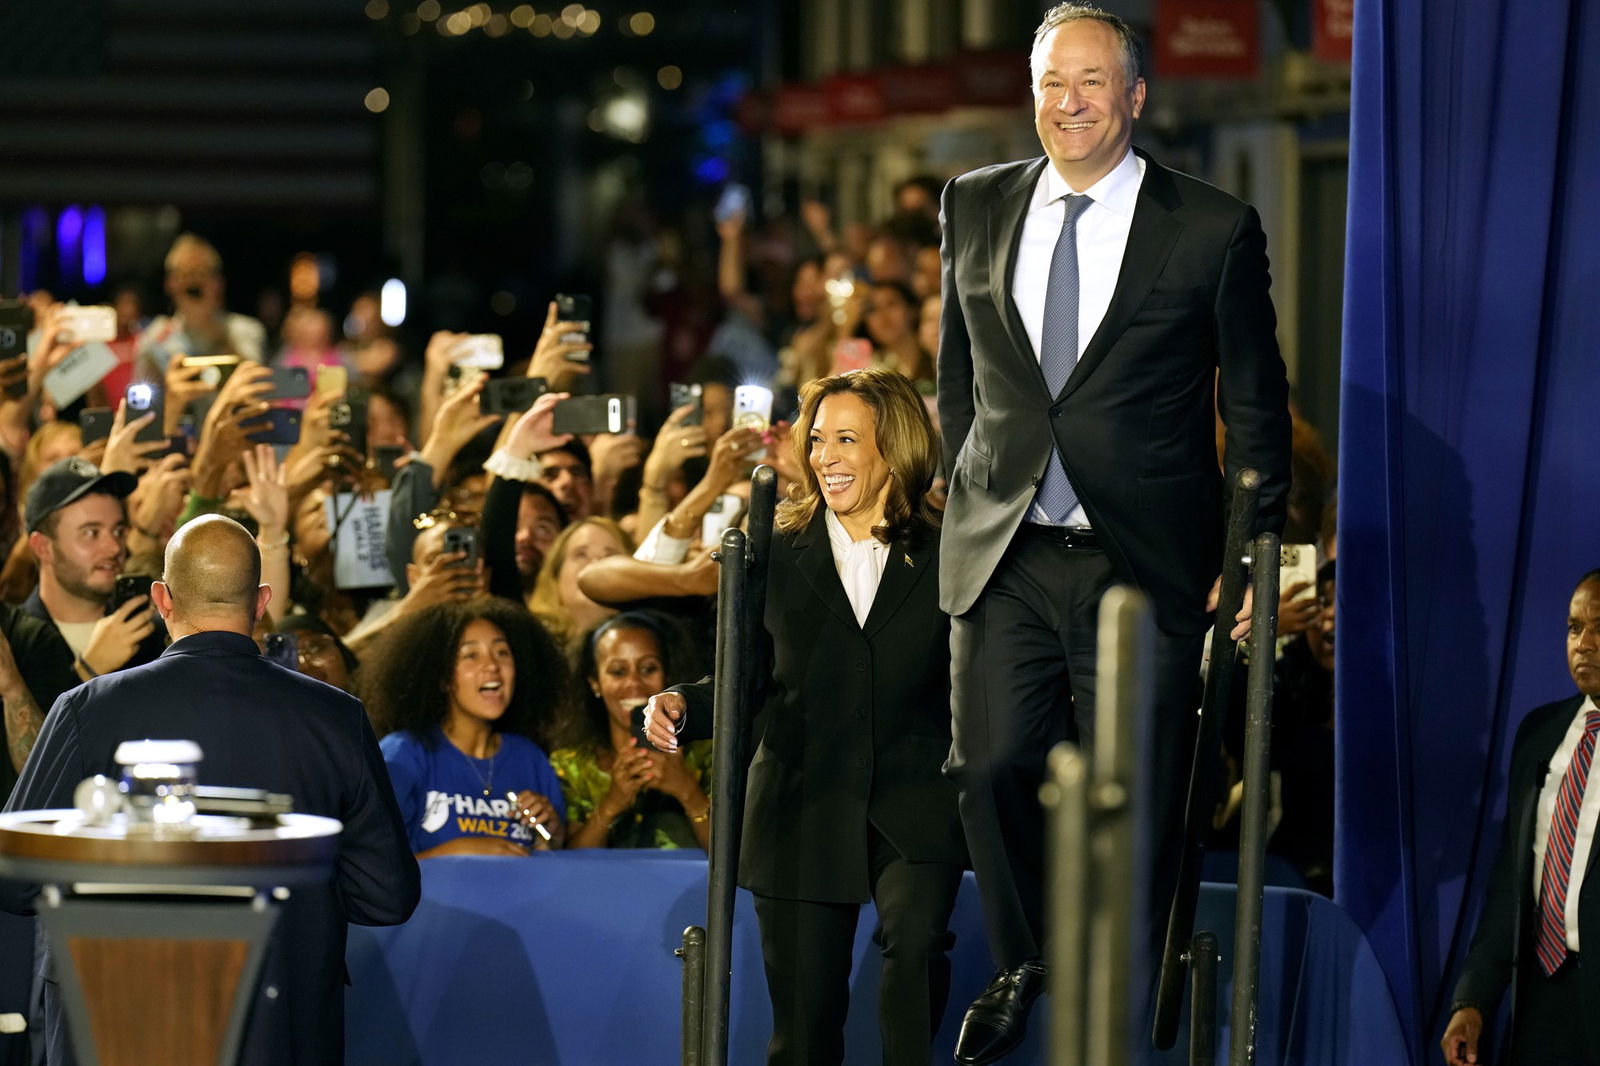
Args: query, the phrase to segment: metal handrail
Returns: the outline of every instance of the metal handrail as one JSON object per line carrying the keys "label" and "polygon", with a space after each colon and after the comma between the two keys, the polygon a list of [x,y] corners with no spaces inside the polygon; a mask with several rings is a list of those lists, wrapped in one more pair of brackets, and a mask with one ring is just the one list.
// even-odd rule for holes
{"label": "metal handrail", "polygon": [[1236,643],[1230,634],[1243,603],[1246,580],[1246,550],[1257,512],[1261,479],[1258,472],[1247,467],[1236,474],[1231,491],[1216,621],[1211,636],[1209,662],[1196,739],[1186,806],[1184,837],[1158,980],[1152,1040],[1158,1049],[1172,1048],[1176,1040],[1186,974],[1184,956],[1191,941],[1204,852],[1216,801],[1216,754],[1221,744],[1235,662]]}

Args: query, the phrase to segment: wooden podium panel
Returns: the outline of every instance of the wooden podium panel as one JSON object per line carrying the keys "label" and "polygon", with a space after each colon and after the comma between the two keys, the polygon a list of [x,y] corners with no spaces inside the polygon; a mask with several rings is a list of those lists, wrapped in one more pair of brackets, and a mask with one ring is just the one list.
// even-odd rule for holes
{"label": "wooden podium panel", "polygon": [[[158,1062],[218,1062],[251,946],[248,940],[123,939],[75,937],[67,941],[87,1008],[89,1023],[102,1066],[144,1066]],[[151,975],[142,980],[130,975]]]}

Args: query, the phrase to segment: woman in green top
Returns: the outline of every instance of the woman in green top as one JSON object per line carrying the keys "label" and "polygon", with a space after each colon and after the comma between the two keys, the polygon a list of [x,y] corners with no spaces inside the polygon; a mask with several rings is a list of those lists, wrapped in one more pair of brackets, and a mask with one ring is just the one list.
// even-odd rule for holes
{"label": "woman in green top", "polygon": [[668,642],[661,622],[647,612],[628,612],[610,618],[593,629],[581,646],[579,668],[587,686],[561,746],[550,757],[562,785],[569,821],[567,847],[659,848],[706,847],[709,839],[711,743],[688,744],[682,752],[668,755],[640,742],[632,729],[632,712],[669,683]]}

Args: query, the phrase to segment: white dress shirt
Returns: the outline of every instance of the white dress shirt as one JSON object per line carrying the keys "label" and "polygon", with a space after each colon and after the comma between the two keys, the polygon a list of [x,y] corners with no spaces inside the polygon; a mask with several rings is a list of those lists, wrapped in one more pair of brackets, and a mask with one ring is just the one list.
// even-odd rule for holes
{"label": "white dress shirt", "polygon": [[[1586,713],[1600,709],[1594,697],[1589,697],[1580,706],[1562,742],[1551,758],[1544,784],[1540,792],[1535,820],[1533,879],[1534,900],[1538,900],[1541,887],[1545,852],[1555,809],[1558,790],[1584,733]],[[1565,903],[1565,922],[1567,933],[1567,946],[1570,951],[1579,951],[1578,907],[1580,893],[1593,844],[1597,822],[1600,818],[1600,765],[1592,764],[1580,807],[1573,854],[1573,863]]]}
{"label": "white dress shirt", "polygon": [[[1078,357],[1082,354],[1102,322],[1114,294],[1146,165],[1130,150],[1114,169],[1083,192],[1094,201],[1079,217],[1075,228],[1079,270]],[[1046,164],[1035,186],[1024,221],[1012,278],[1012,295],[1037,360],[1041,347],[1046,297],[1054,251],[1064,220],[1064,197],[1075,193],[1052,164]],[[1065,520],[1066,527],[1087,528],[1090,522],[1081,504]],[[1028,513],[1027,521],[1054,524],[1035,502]]]}
{"label": "white dress shirt", "polygon": [[866,540],[854,541],[834,513],[830,509],[824,517],[834,563],[849,602],[859,625],[864,627],[889,557],[890,546],[869,535]]}

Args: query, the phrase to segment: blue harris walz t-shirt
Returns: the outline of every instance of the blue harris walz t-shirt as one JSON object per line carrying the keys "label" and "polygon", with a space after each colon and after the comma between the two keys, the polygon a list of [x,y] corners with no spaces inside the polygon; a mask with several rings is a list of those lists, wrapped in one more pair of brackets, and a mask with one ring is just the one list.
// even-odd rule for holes
{"label": "blue harris walz t-shirt", "polygon": [[501,747],[492,760],[471,759],[435,729],[431,750],[415,735],[405,730],[386,735],[380,743],[413,852],[422,852],[462,836],[500,837],[531,847],[534,842],[534,831],[512,818],[508,793],[529,790],[547,797],[564,821],[565,807],[561,786],[544,751],[534,742],[520,735],[501,734]]}

